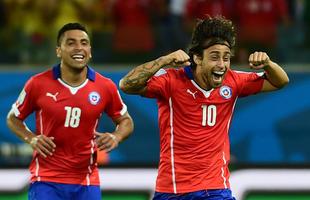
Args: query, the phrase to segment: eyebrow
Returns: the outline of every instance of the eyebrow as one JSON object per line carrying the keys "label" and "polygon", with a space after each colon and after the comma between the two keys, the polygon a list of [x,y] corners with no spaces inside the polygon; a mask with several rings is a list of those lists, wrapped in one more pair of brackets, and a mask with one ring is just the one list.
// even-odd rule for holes
{"label": "eyebrow", "polygon": [[[220,54],[220,51],[214,50],[209,53],[211,54]],[[231,54],[231,52],[229,51],[225,51],[224,54],[225,55],[229,54],[230,56]]]}
{"label": "eyebrow", "polygon": [[89,39],[85,38],[79,40],[74,38],[67,38],[66,41],[85,41],[89,42]]}

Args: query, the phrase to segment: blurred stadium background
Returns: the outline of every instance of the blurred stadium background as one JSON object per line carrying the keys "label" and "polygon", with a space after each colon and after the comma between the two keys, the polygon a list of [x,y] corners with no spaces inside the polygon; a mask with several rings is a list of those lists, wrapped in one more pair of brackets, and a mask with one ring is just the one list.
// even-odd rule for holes
{"label": "blurred stadium background", "polygon": [[[237,46],[232,65],[233,69],[246,69],[248,53],[256,50],[265,51],[289,73],[290,83],[286,88],[271,94],[262,94],[238,100],[231,129],[231,147],[232,159],[231,163],[233,192],[238,199],[247,200],[310,200],[310,150],[309,146],[310,136],[310,29],[310,1],[301,0],[89,0],[0,0],[0,81],[0,153],[0,200],[20,200],[27,199],[26,191],[28,182],[27,166],[31,158],[31,149],[11,133],[6,126],[6,114],[17,97],[25,82],[31,75],[44,70],[58,61],[55,55],[56,36],[57,31],[64,23],[78,21],[85,24],[91,32],[93,59],[91,65],[97,70],[117,83],[123,75],[136,65],[178,49],[186,49],[195,20],[204,16],[221,14],[234,21],[238,29]],[[121,94],[135,122],[135,133],[110,154],[100,154],[103,200],[146,200],[151,197],[155,182],[159,151],[159,143],[157,123],[157,110],[156,101],[136,96]],[[104,115],[98,128],[102,131],[113,130],[113,123]],[[27,121],[33,130],[34,120],[32,115]]]}

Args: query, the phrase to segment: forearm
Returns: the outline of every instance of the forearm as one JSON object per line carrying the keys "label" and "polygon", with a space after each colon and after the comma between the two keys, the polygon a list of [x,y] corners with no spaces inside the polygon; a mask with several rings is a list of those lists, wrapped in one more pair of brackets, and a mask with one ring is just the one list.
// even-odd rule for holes
{"label": "forearm", "polygon": [[132,70],[126,75],[122,78],[119,84],[121,90],[129,94],[139,94],[143,93],[146,86],[148,80],[160,69],[165,66],[169,64],[168,60],[163,57],[161,57],[157,59],[143,64],[138,66]]}
{"label": "forearm", "polygon": [[96,141],[97,147],[100,150],[104,150],[108,152],[116,148],[119,144],[119,143],[123,141],[129,137],[133,130],[133,122],[129,114],[127,112],[125,115],[120,117],[116,119],[114,119],[114,123],[116,124],[116,128],[114,132],[111,133],[107,132],[103,134],[102,133],[94,132],[97,137]]}
{"label": "forearm", "polygon": [[190,57],[182,50],[178,50],[176,51],[171,53],[167,55],[160,57],[157,59],[153,61],[148,62],[144,64],[140,65],[132,70],[126,75],[122,78],[119,84],[121,90],[129,94],[143,94],[146,92],[146,88],[147,82],[157,71],[163,67],[168,66],[175,67],[184,65],[188,65],[192,64],[189,61]]}
{"label": "forearm", "polygon": [[119,143],[120,142],[121,142],[128,138],[132,133],[134,127],[132,118],[128,115],[130,114],[126,114],[125,116],[120,118],[116,123],[117,123],[116,128],[113,134],[114,135],[115,135]]}
{"label": "forearm", "polygon": [[35,134],[30,131],[28,127],[24,124],[24,122],[17,118],[11,110],[7,117],[7,124],[11,131],[15,133],[17,136],[25,142],[29,144],[32,138],[35,137]]}
{"label": "forearm", "polygon": [[288,84],[289,80],[289,79],[286,72],[277,64],[271,61],[270,60],[269,65],[265,66],[264,69],[266,73],[267,79],[273,86],[279,89],[283,87],[287,84]]}

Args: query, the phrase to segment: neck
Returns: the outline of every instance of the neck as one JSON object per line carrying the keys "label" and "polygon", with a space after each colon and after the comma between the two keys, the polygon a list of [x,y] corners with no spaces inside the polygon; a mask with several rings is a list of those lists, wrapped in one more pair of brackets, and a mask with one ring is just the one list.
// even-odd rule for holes
{"label": "neck", "polygon": [[197,67],[195,70],[193,70],[194,81],[203,89],[207,91],[212,89],[208,84],[208,79],[207,81],[206,77],[204,77],[203,78],[202,73],[197,71]]}
{"label": "neck", "polygon": [[78,69],[66,67],[62,64],[61,65],[61,79],[65,82],[71,86],[78,86],[80,85],[86,80],[87,76],[87,67],[84,67],[80,69]]}

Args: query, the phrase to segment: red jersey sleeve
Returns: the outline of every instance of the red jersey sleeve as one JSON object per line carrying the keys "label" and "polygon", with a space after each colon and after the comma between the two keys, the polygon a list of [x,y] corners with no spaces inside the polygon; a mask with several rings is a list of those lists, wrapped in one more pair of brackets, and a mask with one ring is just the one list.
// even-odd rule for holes
{"label": "red jersey sleeve", "polygon": [[264,80],[264,73],[247,72],[235,71],[234,71],[237,77],[236,82],[237,80],[238,88],[238,96],[243,97],[254,94],[259,93],[263,85]]}
{"label": "red jersey sleeve", "polygon": [[36,100],[35,94],[36,96],[36,91],[35,87],[34,80],[33,78],[30,78],[26,83],[24,87],[20,93],[18,98],[12,107],[14,112],[15,116],[22,120],[23,120],[29,115],[36,109],[36,103],[35,98]]}
{"label": "red jersey sleeve", "polygon": [[118,90],[115,84],[111,81],[110,81],[107,88],[108,91],[110,96],[110,101],[109,99],[108,104],[105,111],[108,115],[110,117],[113,119],[117,118],[123,115],[127,112],[127,107],[123,102]]}
{"label": "red jersey sleeve", "polygon": [[168,96],[169,96],[170,87],[169,85],[170,79],[169,70],[164,69],[160,69],[147,83],[147,91],[145,95],[144,95],[145,97],[154,98],[164,98]]}

